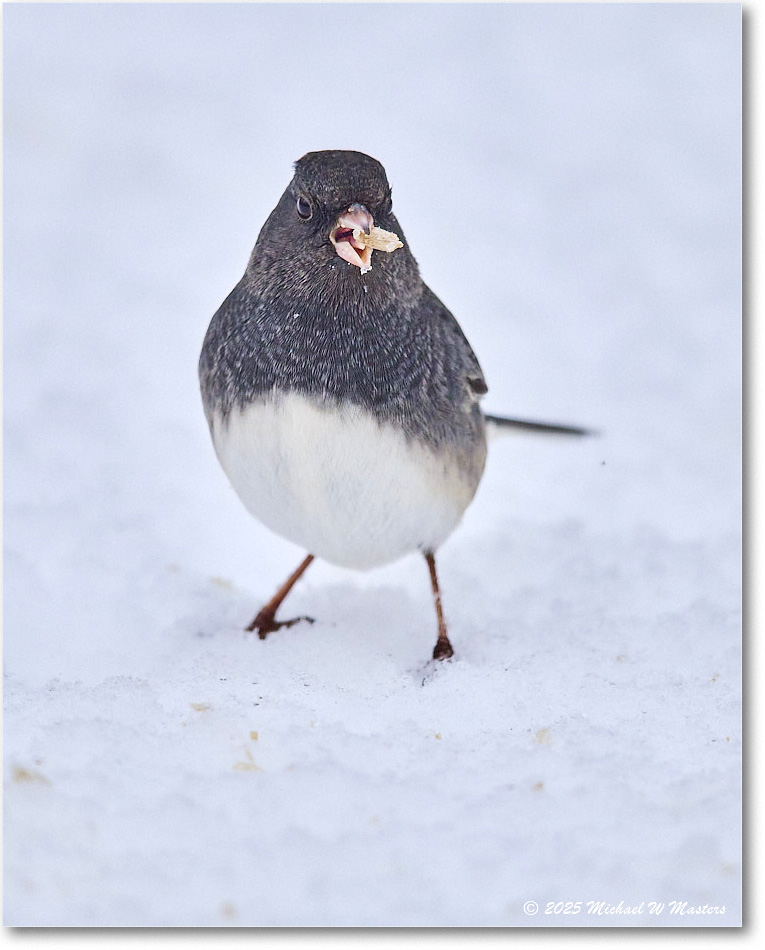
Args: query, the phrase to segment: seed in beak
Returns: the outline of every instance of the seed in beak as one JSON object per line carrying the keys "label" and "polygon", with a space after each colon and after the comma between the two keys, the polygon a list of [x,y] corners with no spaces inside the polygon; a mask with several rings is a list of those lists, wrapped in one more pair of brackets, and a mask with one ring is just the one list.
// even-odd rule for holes
{"label": "seed in beak", "polygon": [[376,250],[380,250],[389,253],[404,246],[395,233],[387,231],[378,227],[372,227],[367,235],[359,229],[354,230],[354,239],[359,241],[367,247]]}

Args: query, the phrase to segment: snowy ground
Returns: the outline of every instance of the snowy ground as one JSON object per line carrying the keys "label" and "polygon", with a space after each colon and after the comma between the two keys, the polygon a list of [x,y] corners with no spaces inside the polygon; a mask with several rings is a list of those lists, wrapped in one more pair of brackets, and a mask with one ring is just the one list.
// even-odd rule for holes
{"label": "snowy ground", "polygon": [[[14,5],[5,7],[5,923],[10,925],[733,926],[740,922],[740,337],[739,8],[735,5],[260,6],[246,5]],[[434,671],[426,662],[436,634],[425,568],[417,557],[363,576],[316,564],[293,596],[291,608],[320,618],[259,642],[241,628],[303,555],[249,519],[216,465],[195,384],[197,355],[209,317],[239,277],[259,228],[304,151],[327,147],[361,148],[387,165],[398,215],[426,279],[458,317],[482,361],[490,387],[488,410],[598,426],[604,435],[584,443],[516,436],[494,443],[480,493],[440,558],[445,604],[457,658]],[[671,900],[726,908],[710,916],[670,913]],[[588,901],[641,908],[634,915],[589,913]],[[545,914],[549,902],[584,901],[580,914]],[[364,69],[379,64],[391,79],[368,83]],[[439,239],[440,230],[470,232],[465,244]]]}

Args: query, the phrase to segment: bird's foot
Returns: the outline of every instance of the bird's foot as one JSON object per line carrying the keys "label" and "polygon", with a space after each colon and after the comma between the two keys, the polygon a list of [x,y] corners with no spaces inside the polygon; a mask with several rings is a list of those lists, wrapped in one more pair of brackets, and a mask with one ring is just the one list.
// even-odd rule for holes
{"label": "bird's foot", "polygon": [[315,622],[314,618],[306,616],[301,616],[288,620],[280,621],[276,620],[274,612],[264,608],[260,611],[249,625],[244,629],[248,632],[257,631],[258,637],[262,640],[266,638],[268,634],[283,628],[288,628],[302,621],[305,621],[311,624]]}
{"label": "bird's foot", "polygon": [[442,660],[451,658],[454,654],[453,649],[449,640],[446,636],[440,636],[433,650],[433,660]]}

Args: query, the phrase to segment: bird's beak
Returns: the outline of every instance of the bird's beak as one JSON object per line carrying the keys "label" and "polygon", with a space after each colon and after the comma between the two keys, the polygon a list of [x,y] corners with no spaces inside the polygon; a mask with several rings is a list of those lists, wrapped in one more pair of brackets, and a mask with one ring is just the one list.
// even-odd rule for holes
{"label": "bird's beak", "polygon": [[374,223],[373,217],[364,205],[355,202],[337,220],[330,234],[330,240],[339,256],[346,261],[360,268],[363,275],[371,269],[372,248],[366,246],[354,237],[354,230],[360,230],[369,235]]}

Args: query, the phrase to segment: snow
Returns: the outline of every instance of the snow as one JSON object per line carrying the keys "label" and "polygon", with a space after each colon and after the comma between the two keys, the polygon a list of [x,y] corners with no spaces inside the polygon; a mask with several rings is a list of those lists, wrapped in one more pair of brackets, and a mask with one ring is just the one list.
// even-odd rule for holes
{"label": "snow", "polygon": [[[737,4],[446,5],[6,5],[5,10],[5,924],[17,926],[736,926],[741,923],[740,10]],[[319,618],[259,641],[242,628],[305,554],[248,518],[215,461],[197,391],[196,358],[209,318],[239,277],[261,224],[290,178],[290,163],[310,149],[359,148],[384,161],[393,186],[396,212],[428,282],[459,318],[487,373],[487,411],[595,426],[602,435],[585,441],[514,435],[494,442],[479,495],[438,559],[455,660],[436,668],[427,663],[436,633],[425,564],[416,556],[365,575],[315,563],[290,598],[289,610]],[[719,914],[670,913],[671,900],[726,908]],[[585,902],[578,914],[544,913],[557,901]],[[618,913],[588,911],[588,901],[607,901]]]}

